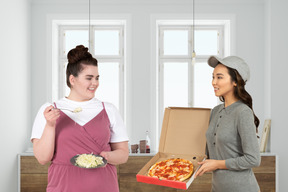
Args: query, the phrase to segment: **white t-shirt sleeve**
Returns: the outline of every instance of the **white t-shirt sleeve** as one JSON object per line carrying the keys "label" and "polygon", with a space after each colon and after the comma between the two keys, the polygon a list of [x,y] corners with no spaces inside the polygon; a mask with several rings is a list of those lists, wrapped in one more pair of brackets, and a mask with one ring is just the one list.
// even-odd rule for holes
{"label": "white t-shirt sleeve", "polygon": [[121,142],[129,140],[123,120],[120,114],[117,109],[113,104],[109,103],[104,103],[107,114],[110,121],[110,129],[111,137],[110,142],[113,143]]}
{"label": "white t-shirt sleeve", "polygon": [[46,103],[42,105],[39,110],[35,118],[33,125],[32,132],[30,140],[32,141],[32,139],[37,138],[35,139],[40,139],[42,135],[46,124],[46,120],[43,113],[46,108],[47,107],[51,105],[50,103]]}
{"label": "white t-shirt sleeve", "polygon": [[[129,140],[123,120],[120,114],[117,109],[113,104],[104,102],[104,104],[110,123],[110,129],[111,137],[110,142],[113,143],[121,142]],[[46,120],[43,113],[44,113],[45,108],[51,105],[50,103],[45,103],[45,104],[41,106],[35,118],[32,130],[31,139],[30,137],[31,140],[35,138],[40,139],[43,133],[46,124]],[[85,122],[91,119],[85,119],[85,115],[83,110],[83,114],[84,122]],[[100,105],[102,105],[101,102]]]}

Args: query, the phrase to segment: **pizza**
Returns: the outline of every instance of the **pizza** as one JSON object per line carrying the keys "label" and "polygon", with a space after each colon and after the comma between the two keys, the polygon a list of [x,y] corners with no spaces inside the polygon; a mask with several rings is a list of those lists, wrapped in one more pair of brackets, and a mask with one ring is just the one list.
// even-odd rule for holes
{"label": "pizza", "polygon": [[160,178],[158,179],[163,179],[175,181],[183,181],[187,179],[192,175],[193,171],[193,165],[191,161],[185,159],[179,158],[172,158],[174,159],[169,159],[158,162],[153,165],[148,171],[148,176],[155,177]]}

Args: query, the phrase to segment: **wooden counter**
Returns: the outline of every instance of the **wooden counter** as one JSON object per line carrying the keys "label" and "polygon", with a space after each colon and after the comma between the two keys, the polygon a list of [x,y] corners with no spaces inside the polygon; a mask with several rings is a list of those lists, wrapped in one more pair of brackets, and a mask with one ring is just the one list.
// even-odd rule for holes
{"label": "wooden counter", "polygon": [[[183,191],[192,192],[206,192],[210,191],[211,187],[211,173],[207,173],[193,181],[191,185],[188,190],[183,190],[148,184],[142,183],[136,181],[136,175],[141,168],[153,157],[141,155],[142,156],[135,156],[130,156],[128,162],[124,164],[117,166],[119,186],[121,192],[179,192]],[[47,175],[48,165],[43,166],[38,163],[33,154],[28,155],[26,154],[20,154],[18,159],[19,171],[19,182],[18,191],[25,192],[45,192],[47,183]],[[262,155],[261,166],[253,169],[261,189],[261,192],[275,192],[276,186],[276,164],[277,162],[276,157],[278,156],[266,154]]]}

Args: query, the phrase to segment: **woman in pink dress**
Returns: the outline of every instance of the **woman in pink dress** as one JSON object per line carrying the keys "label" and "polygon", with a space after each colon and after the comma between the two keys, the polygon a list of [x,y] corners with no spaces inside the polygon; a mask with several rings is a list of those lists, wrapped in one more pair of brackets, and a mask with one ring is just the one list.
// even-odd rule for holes
{"label": "woman in pink dress", "polygon": [[[70,95],[53,103],[45,103],[39,110],[34,122],[31,140],[33,143],[34,154],[40,164],[44,164],[51,162],[48,172],[48,179],[47,192],[119,192],[117,177],[117,173],[115,165],[125,163],[129,157],[128,142],[128,138],[123,121],[117,109],[112,104],[100,101],[94,97],[99,84],[99,77],[97,60],[89,53],[86,47],[80,45],[68,52],[68,63],[66,71],[67,80],[67,84],[70,88]],[[70,159],[77,154],[85,154],[89,153],[98,154],[104,157],[108,162],[105,167],[90,169],[80,168],[71,164]],[[77,108],[83,110],[78,113],[72,111]]]}

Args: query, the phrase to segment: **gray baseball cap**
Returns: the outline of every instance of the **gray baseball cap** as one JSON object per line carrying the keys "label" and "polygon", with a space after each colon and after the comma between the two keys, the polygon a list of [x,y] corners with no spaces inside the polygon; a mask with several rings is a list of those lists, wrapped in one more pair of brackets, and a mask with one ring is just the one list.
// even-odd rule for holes
{"label": "gray baseball cap", "polygon": [[216,56],[211,56],[208,60],[208,64],[212,67],[214,68],[220,63],[226,66],[231,68],[236,69],[241,76],[245,83],[246,82],[250,79],[250,72],[249,67],[245,61],[241,58],[236,56],[229,56],[222,59]]}

